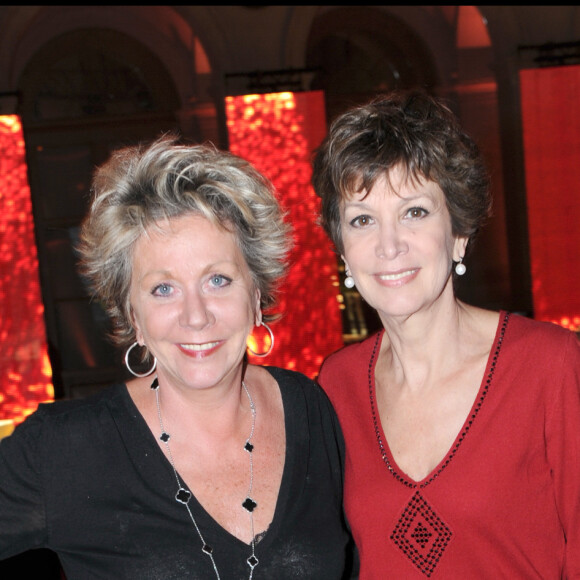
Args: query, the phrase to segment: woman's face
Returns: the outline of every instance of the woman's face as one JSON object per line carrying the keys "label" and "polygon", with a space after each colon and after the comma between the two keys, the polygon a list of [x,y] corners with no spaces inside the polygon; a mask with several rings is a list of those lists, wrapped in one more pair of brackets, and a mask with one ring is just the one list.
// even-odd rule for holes
{"label": "woman's face", "polygon": [[436,304],[442,295],[453,297],[451,276],[452,260],[457,260],[464,255],[467,239],[453,237],[450,217],[442,190],[434,181],[422,180],[416,184],[404,180],[402,168],[396,167],[389,173],[390,183],[385,176],[381,177],[363,200],[364,192],[353,196],[341,205],[342,238],[344,246],[344,261],[355,281],[358,290],[364,299],[377,310],[382,319],[393,317],[406,317]]}
{"label": "woman's face", "polygon": [[250,271],[233,234],[215,225],[200,215],[190,214],[159,223],[161,231],[152,227],[137,242],[134,249],[130,298],[138,342],[145,345],[157,359],[157,370],[160,382],[168,381],[181,388],[206,388],[240,380],[241,365],[246,348],[246,341],[254,325],[261,320],[259,293],[253,285]]}

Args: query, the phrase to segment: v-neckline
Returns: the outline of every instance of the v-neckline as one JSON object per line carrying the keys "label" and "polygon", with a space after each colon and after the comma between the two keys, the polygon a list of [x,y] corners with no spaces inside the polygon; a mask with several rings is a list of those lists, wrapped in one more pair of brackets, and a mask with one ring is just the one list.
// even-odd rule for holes
{"label": "v-neckline", "polygon": [[393,476],[402,484],[410,488],[423,488],[430,484],[446,467],[453,459],[476,419],[490,389],[510,314],[505,311],[501,311],[499,321],[493,343],[486,363],[486,367],[475,399],[463,424],[450,447],[441,460],[427,476],[420,480],[415,480],[406,474],[397,464],[390,449],[380,418],[376,402],[376,394],[375,371],[380,349],[385,332],[384,330],[378,333],[369,359],[368,376],[369,397],[373,427],[377,439],[378,449],[384,463]]}
{"label": "v-neckline", "polygon": [[[126,429],[121,430],[129,451],[140,464],[143,460],[143,454],[152,458],[161,469],[155,470],[151,477],[152,483],[160,489],[167,488],[169,497],[177,492],[178,488],[172,464],[162,450],[144,418],[129,393],[127,386],[123,385],[129,412],[138,425],[128,425]],[[281,377],[276,373],[276,368],[265,367],[275,379],[281,394],[284,412],[286,436],[285,461],[272,521],[266,530],[257,535],[260,539],[256,546],[270,544],[270,539],[276,537],[278,529],[287,509],[290,494],[289,489],[299,467],[296,462],[297,438],[300,438],[293,414],[289,412],[288,390],[280,384]],[[197,522],[220,536],[219,543],[233,543],[246,547],[251,546],[235,536],[217,522],[191,491],[177,470],[182,487],[192,494],[188,504]],[[190,519],[186,508],[182,507],[184,518]],[[295,445],[288,445],[293,440]]]}

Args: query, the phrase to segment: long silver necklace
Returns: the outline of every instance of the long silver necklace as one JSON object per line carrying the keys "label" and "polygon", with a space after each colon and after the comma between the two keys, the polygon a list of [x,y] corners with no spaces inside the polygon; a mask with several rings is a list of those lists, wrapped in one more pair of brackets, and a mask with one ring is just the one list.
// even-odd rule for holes
{"label": "long silver necklace", "polygon": [[[177,472],[169,444],[170,434],[164,429],[162,418],[159,397],[159,383],[156,376],[151,385],[155,393],[157,411],[161,433],[159,439],[164,443],[170,463],[174,473],[178,487],[175,497],[176,501],[184,505],[201,541],[203,553],[209,557],[218,580],[221,580],[213,555],[213,548],[205,540],[194,517],[189,504],[192,494],[184,486]],[[257,503],[252,499],[253,477],[253,451],[254,447],[252,440],[255,428],[256,408],[246,384],[242,380],[242,385],[248,398],[252,415],[252,421],[250,434],[244,445],[244,449],[249,455],[249,486],[247,496],[241,505],[250,514],[251,538],[251,554],[246,561],[250,569],[248,580],[252,580],[254,570],[259,561],[255,554],[255,539],[253,515],[253,510],[257,507]]]}

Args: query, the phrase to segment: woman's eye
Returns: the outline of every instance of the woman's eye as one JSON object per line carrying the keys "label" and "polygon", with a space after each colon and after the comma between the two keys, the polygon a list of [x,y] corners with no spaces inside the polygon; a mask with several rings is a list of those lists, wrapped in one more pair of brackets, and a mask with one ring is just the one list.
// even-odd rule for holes
{"label": "woman's eye", "polygon": [[216,274],[211,277],[210,280],[211,285],[215,287],[220,287],[227,286],[230,282],[231,284],[231,279],[225,276]]}
{"label": "woman's eye", "polygon": [[360,215],[362,216],[358,216],[350,221],[350,225],[356,227],[363,227],[369,225],[371,222],[371,218],[367,215]]}
{"label": "woman's eye", "polygon": [[153,290],[152,294],[158,296],[168,296],[170,295],[172,291],[172,287],[168,284],[164,283],[157,285]]}
{"label": "woman's eye", "polygon": [[429,212],[425,209],[421,207],[414,207],[412,208],[411,208],[407,211],[407,215],[411,218],[420,218],[426,216]]}

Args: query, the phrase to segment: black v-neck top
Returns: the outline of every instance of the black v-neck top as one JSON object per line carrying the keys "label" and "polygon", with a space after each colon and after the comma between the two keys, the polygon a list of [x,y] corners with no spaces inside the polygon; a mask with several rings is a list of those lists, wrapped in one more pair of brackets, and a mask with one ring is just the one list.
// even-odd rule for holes
{"label": "black v-neck top", "polygon": [[[119,384],[86,399],[44,404],[0,444],[0,559],[34,548],[49,548],[58,554],[68,580],[185,580],[217,578],[209,557],[202,552],[201,541],[184,506],[174,499],[177,487],[173,470],[123,384]],[[260,562],[254,571],[253,580],[315,579],[319,580],[348,578],[351,544],[342,509],[342,492],[344,445],[335,412],[323,391],[301,373],[266,366],[279,385],[283,401],[286,432],[286,455],[283,475],[273,521],[254,551]],[[189,505],[204,538],[211,545],[221,580],[249,578],[250,547],[220,527],[193,497]]]}

